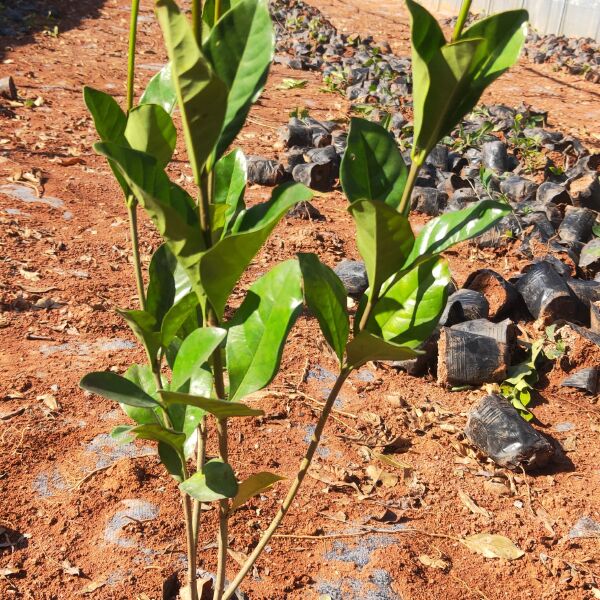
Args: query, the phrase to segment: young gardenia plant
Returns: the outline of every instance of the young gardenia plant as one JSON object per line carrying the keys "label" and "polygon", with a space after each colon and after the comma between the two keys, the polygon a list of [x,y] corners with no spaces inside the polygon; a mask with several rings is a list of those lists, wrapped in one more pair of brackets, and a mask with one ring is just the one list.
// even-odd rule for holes
{"label": "young gardenia plant", "polygon": [[[229,301],[233,289],[282,216],[295,204],[312,198],[310,190],[296,183],[277,187],[268,202],[245,207],[246,163],[241,150],[227,151],[243,125],[251,105],[263,87],[273,55],[273,33],[266,0],[193,2],[191,24],[172,0],[156,0],[156,10],[170,62],[152,81],[135,109],[130,93],[127,114],[106,94],[86,87],[85,97],[101,141],[94,148],[106,157],[126,197],[132,224],[133,250],[140,309],[119,311],[147,352],[147,364],[132,365],[123,375],[107,372],[90,373],[81,380],[82,388],[117,402],[135,424],[118,427],[112,434],[157,441],[160,459],[181,489],[186,531],[188,562],[188,597],[197,600],[196,561],[201,502],[219,502],[219,525],[214,600],[231,598],[289,509],[308,470],[335,399],[349,374],[370,360],[406,360],[418,356],[421,344],[433,333],[445,305],[450,273],[440,254],[454,244],[483,233],[509,212],[505,204],[489,201],[432,220],[415,238],[407,217],[409,199],[420,165],[431,149],[474,104],[487,84],[516,59],[523,40],[521,23],[527,14],[516,10],[511,20],[499,14],[459,34],[460,40],[446,44],[436,22],[425,10],[410,0],[415,90],[415,137],[410,172],[390,134],[380,126],[358,119],[352,121],[340,176],[357,229],[357,246],[365,261],[370,285],[351,324],[344,287],[334,272],[309,253],[278,264],[251,285],[241,305],[233,311]],[[228,460],[228,419],[264,414],[243,402],[246,396],[268,385],[277,374],[286,339],[304,303],[314,315],[339,362],[339,372],[305,455],[278,512],[241,569],[225,589],[229,518],[233,512],[283,477],[261,471],[240,482]],[[177,102],[196,191],[193,197],[170,180],[165,171],[175,147],[176,131],[170,113]],[[135,210],[137,203],[147,212],[164,240],[152,258],[144,287],[135,226]],[[219,457],[207,460],[206,445],[209,434],[218,440]],[[130,59],[130,86],[133,80],[133,63]]]}

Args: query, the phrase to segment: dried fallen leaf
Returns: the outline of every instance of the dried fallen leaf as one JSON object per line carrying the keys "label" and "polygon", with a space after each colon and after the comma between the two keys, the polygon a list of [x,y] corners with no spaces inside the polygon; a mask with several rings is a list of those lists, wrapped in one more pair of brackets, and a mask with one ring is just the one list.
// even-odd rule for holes
{"label": "dried fallen leaf", "polygon": [[425,554],[418,555],[418,560],[424,565],[431,568],[437,568],[435,569],[445,570],[449,568],[449,563],[441,559],[436,559],[429,556]]}
{"label": "dried fallen leaf", "polygon": [[62,569],[64,573],[69,574],[67,575],[80,576],[81,574],[81,569],[77,567],[72,565],[69,560],[64,560],[61,564]]}
{"label": "dried fallen leaf", "polygon": [[60,406],[58,402],[55,397],[51,394],[44,394],[36,397],[38,398],[36,399],[42,401],[51,411],[55,411],[59,410]]}
{"label": "dried fallen leaf", "polygon": [[13,567],[6,567],[4,568],[0,568],[0,576],[9,577],[7,576],[17,575],[21,573],[21,569]]}
{"label": "dried fallen leaf", "polygon": [[248,556],[242,552],[236,551],[228,547],[227,551],[230,556],[242,567],[248,558]]}
{"label": "dried fallen leaf", "polygon": [[463,491],[459,489],[458,494],[462,502],[472,513],[481,515],[489,519],[491,518],[491,514],[484,508],[477,505],[475,501],[467,494]]}
{"label": "dried fallen leaf", "polygon": [[524,555],[524,552],[520,549],[508,538],[501,535],[481,533],[476,534],[460,539],[460,542],[466,546],[472,551],[482,555],[487,558],[504,558],[508,560],[512,560],[517,559]]}
{"label": "dried fallen leaf", "polygon": [[19,274],[24,278],[31,281],[38,281],[40,278],[39,272],[32,271],[28,271],[24,269],[19,269]]}
{"label": "dried fallen leaf", "polygon": [[387,455],[377,453],[373,453],[373,456],[384,463],[395,468],[402,470],[412,470],[412,466],[406,463],[395,458],[392,458]]}
{"label": "dried fallen leaf", "polygon": [[90,594],[106,585],[107,581],[108,580],[104,579],[99,581],[93,581],[88,584],[81,589],[80,594]]}
{"label": "dried fallen leaf", "polygon": [[[197,592],[198,598],[206,597],[203,595],[208,592],[212,597],[212,580],[209,578],[204,578],[197,580]],[[190,588],[188,584],[180,589],[179,596],[180,600],[191,600]]]}
{"label": "dried fallen leaf", "polygon": [[591,590],[593,597],[597,599],[600,599],[600,589],[596,588],[597,587],[592,587]]}

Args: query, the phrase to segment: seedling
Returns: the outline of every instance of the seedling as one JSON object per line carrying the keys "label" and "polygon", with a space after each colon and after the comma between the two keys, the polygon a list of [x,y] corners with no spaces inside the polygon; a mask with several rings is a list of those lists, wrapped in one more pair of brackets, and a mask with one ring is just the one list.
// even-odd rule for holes
{"label": "seedling", "polygon": [[[525,11],[513,11],[487,18],[464,31],[458,26],[453,41],[447,44],[437,23],[427,11],[411,0],[415,116],[413,162],[409,171],[391,134],[379,124],[352,118],[340,177],[357,230],[356,241],[368,273],[369,287],[351,320],[344,289],[338,277],[312,253],[276,265],[248,287],[243,303],[230,303],[230,294],[282,216],[296,203],[311,199],[311,191],[297,183],[276,187],[269,201],[247,208],[245,204],[246,169],[244,153],[231,147],[265,82],[273,53],[273,33],[266,0],[193,1],[191,24],[173,0],[156,0],[156,9],[170,63],[154,77],[135,108],[133,91],[135,32],[138,2],[133,0],[126,113],[110,95],[86,87],[85,97],[101,140],[94,149],[106,157],[124,194],[130,218],[139,308],[118,310],[146,351],[147,363],[133,365],[122,375],[111,372],[91,372],[81,380],[82,388],[118,402],[133,423],[117,427],[112,435],[156,441],[161,461],[181,490],[187,543],[189,599],[197,600],[196,569],[201,503],[218,502],[217,565],[213,599],[231,598],[288,512],[311,464],[333,404],[350,373],[370,360],[404,360],[418,356],[420,347],[433,331],[445,306],[450,274],[441,253],[455,244],[481,234],[509,212],[505,204],[487,199],[460,211],[433,219],[415,236],[408,220],[409,200],[420,167],[430,150],[474,105],[486,86],[515,61],[524,39]],[[268,385],[277,374],[287,337],[304,303],[308,306],[339,362],[338,375],[324,405],[306,453],[279,510],[231,584],[225,589],[230,514],[283,478],[278,474],[261,471],[239,482],[229,461],[229,420],[264,414],[242,400]],[[175,147],[176,130],[170,114],[176,102],[197,192],[192,196],[169,179],[165,171]],[[138,204],[147,212],[164,241],[153,255],[146,277],[142,271],[138,249],[136,211]],[[209,435],[216,438],[219,457],[206,461],[206,445]],[[465,22],[469,2],[460,14]]]}
{"label": "seedling", "polygon": [[276,88],[282,90],[301,89],[305,88],[308,82],[307,80],[302,80],[291,78],[284,78],[281,83]]}

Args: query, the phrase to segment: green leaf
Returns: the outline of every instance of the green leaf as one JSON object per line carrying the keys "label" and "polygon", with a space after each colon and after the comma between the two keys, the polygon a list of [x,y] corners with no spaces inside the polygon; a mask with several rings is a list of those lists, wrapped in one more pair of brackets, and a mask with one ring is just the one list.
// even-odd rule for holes
{"label": "green leaf", "polygon": [[380,125],[373,122],[358,118],[352,118],[348,135],[348,145],[343,157],[340,170],[340,178],[343,189],[350,203],[362,199],[381,201],[395,208],[399,205],[406,182],[407,176],[407,168],[402,157],[392,134]]}
{"label": "green leaf", "polygon": [[380,202],[371,200],[361,200],[350,205],[349,210],[355,221],[357,229],[356,241],[360,254],[364,260],[371,289],[378,290],[387,279],[401,269],[410,254],[415,239],[408,219],[393,208]]}
{"label": "green leaf", "polygon": [[342,364],[349,333],[349,321],[346,304],[346,292],[343,284],[332,269],[321,263],[315,254],[299,253],[298,258],[303,280],[304,299],[308,307],[315,315],[319,323],[323,335]]}
{"label": "green leaf", "polygon": [[251,105],[259,95],[266,81],[270,65],[273,58],[275,40],[267,0],[241,0],[222,16],[212,29],[203,49],[218,76],[228,86],[227,108],[220,140],[217,147],[217,156],[221,155],[241,130]]}
{"label": "green leaf", "polygon": [[170,62],[168,62],[161,70],[152,77],[140,99],[140,104],[155,104],[159,105],[169,114],[171,114],[177,101],[177,97],[174,88],[172,78],[172,71]]}
{"label": "green leaf", "polygon": [[102,141],[122,143],[127,123],[127,116],[113,97],[106,93],[87,86],[84,86],[84,100],[87,107],[92,116],[97,133]]}
{"label": "green leaf", "polygon": [[[157,397],[157,392],[156,385],[151,368],[146,364],[143,365],[135,364],[130,366],[124,374],[125,378],[137,386],[147,394],[154,399]],[[156,409],[138,407],[125,404],[120,404],[123,411],[133,420],[138,424],[157,423],[157,418]]]}
{"label": "green leaf", "polygon": [[101,154],[112,160],[122,174],[141,206],[146,210],[171,251],[186,271],[194,290],[202,299],[204,292],[199,281],[198,262],[205,247],[202,236],[198,234],[199,228],[197,209],[193,200],[183,189],[171,182],[163,170],[157,164],[154,158],[144,153],[110,143],[98,143],[94,147]]}
{"label": "green leaf", "polygon": [[160,335],[156,330],[157,323],[154,317],[146,311],[140,310],[125,310],[117,309],[117,311],[126,321],[137,338],[143,345],[151,362],[155,359],[160,347]]}
{"label": "green leaf", "polygon": [[86,375],[82,378],[79,384],[82,389],[120,403],[135,407],[146,408],[156,408],[160,406],[158,402],[139,387],[131,381],[115,373],[107,372],[93,372]]}
{"label": "green leaf", "polygon": [[437,257],[433,257],[416,266],[391,283],[374,306],[366,326],[369,331],[384,339],[409,348],[416,348],[429,337],[435,328],[446,304],[448,284],[452,281],[447,262]]}
{"label": "green leaf", "polygon": [[170,115],[158,104],[143,104],[129,111],[125,133],[125,138],[132,149],[144,152],[154,157],[160,166],[165,167],[170,161],[176,145],[177,133]]}
{"label": "green leaf", "polygon": [[210,502],[227,498],[233,498],[237,494],[238,488],[238,483],[230,465],[219,459],[214,459],[207,462],[201,472],[196,473],[179,485],[181,490],[200,502]]}
{"label": "green leaf", "polygon": [[173,305],[171,309],[166,314],[162,323],[160,337],[162,347],[167,348],[174,339],[189,317],[194,314],[199,306],[198,297],[194,292],[190,292]]}
{"label": "green leaf", "polygon": [[214,201],[215,204],[221,204],[227,207],[224,214],[223,229],[226,234],[229,226],[235,219],[239,213],[245,209],[244,198],[244,193],[247,181],[247,165],[245,155],[241,150],[237,149],[218,159],[214,169],[215,186]]}
{"label": "green leaf", "polygon": [[298,261],[288,260],[278,265],[251,285],[244,301],[230,321],[227,339],[226,352],[230,386],[230,400],[236,400],[262,388],[269,384],[277,372],[286,338],[296,318],[302,303],[301,276]]}
{"label": "green leaf", "polygon": [[412,0],[405,0],[411,16],[412,71],[413,77],[414,141],[412,155],[414,160],[417,156],[423,159],[443,136],[448,134],[456,123],[452,118],[456,107],[468,91],[469,81],[468,73],[474,57],[482,42],[478,39],[461,40],[447,44],[442,31],[433,16],[424,8]]}
{"label": "green leaf", "polygon": [[[158,452],[160,460],[170,474],[174,477],[176,481],[181,482],[184,480],[184,474],[185,474],[183,462],[179,452],[169,445],[163,442],[158,442]],[[186,454],[185,458],[189,458],[191,456]]]}
{"label": "green leaf", "polygon": [[192,290],[188,276],[166,244],[162,244],[153,254],[149,267],[149,281],[146,296],[146,311],[155,318],[158,326],[162,325],[163,319],[169,310]]}
{"label": "green leaf", "polygon": [[[205,0],[202,11],[202,18],[204,23],[208,26],[206,31],[209,31],[214,26],[215,20],[215,0]],[[230,10],[232,4],[240,0],[220,0],[220,9],[221,15]],[[203,33],[203,37],[205,37],[204,32]]]}
{"label": "green leaf", "polygon": [[[87,107],[92,116],[96,130],[100,138],[104,142],[112,142],[124,145],[127,143],[124,137],[127,121],[127,117],[114,98],[110,95],[86,86],[84,89],[84,100]],[[109,165],[126,198],[129,194],[129,189],[122,175],[116,168],[114,164],[109,159]]]}
{"label": "green leaf", "polygon": [[200,262],[200,276],[203,287],[212,306],[219,318],[223,313],[228,297],[252,259],[260,249],[276,225],[289,208],[299,202],[310,200],[312,192],[302,184],[289,184],[276,187],[269,202],[255,205],[238,216],[232,234],[222,239],[202,255]]}
{"label": "green leaf", "polygon": [[365,330],[354,337],[348,344],[346,348],[347,359],[348,365],[357,368],[369,361],[380,360],[398,361],[407,360],[417,357],[420,353],[410,348],[404,347],[382,339]]}
{"label": "green leaf", "polygon": [[438,254],[458,243],[480,235],[492,227],[501,219],[511,212],[510,206],[505,203],[488,200],[483,200],[461,210],[442,215],[429,221],[418,234],[410,255],[405,264],[405,269],[413,264],[422,256]]}
{"label": "green leaf", "polygon": [[213,151],[220,136],[227,107],[227,87],[215,74],[197,44],[190,24],[185,15],[180,12],[173,0],[156,0],[156,13],[163,35],[171,64],[173,85],[176,93],[183,124],[183,129],[188,155],[196,184],[200,184],[202,170]]}
{"label": "green leaf", "polygon": [[220,419],[232,417],[241,417],[260,416],[264,415],[264,411],[258,409],[254,409],[242,403],[218,399],[204,397],[177,392],[162,391],[161,396],[166,406],[177,404],[198,407]]}
{"label": "green leaf", "polygon": [[[173,367],[172,382],[171,386],[174,391],[181,391],[183,386],[187,383],[210,357],[222,342],[227,334],[226,330],[214,327],[203,327],[197,329],[186,337],[181,346],[178,353]],[[199,393],[194,390],[189,389],[191,393]]]}
{"label": "green leaf", "polygon": [[513,10],[502,12],[480,20],[461,33],[461,39],[483,39],[473,58],[469,71],[470,83],[468,93],[464,94],[454,112],[449,118],[456,123],[466,114],[474,108],[485,89],[497,78],[517,62],[527,35],[527,23],[529,16],[527,10]]}
{"label": "green leaf", "polygon": [[175,450],[179,454],[181,454],[183,450],[183,444],[185,440],[185,434],[164,427],[158,424],[145,424],[134,427],[130,430],[130,433],[134,434],[137,438],[142,439],[160,442],[169,446]]}
{"label": "green leaf", "polygon": [[238,491],[232,502],[230,510],[233,511],[243,505],[251,498],[267,490],[278,481],[285,479],[284,477],[268,472],[259,472],[249,477],[244,481],[239,483]]}

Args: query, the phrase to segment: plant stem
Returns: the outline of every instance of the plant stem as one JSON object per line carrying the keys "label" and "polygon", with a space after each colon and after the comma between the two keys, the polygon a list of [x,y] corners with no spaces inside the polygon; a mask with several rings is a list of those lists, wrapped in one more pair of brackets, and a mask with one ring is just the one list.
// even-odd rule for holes
{"label": "plant stem", "polygon": [[192,28],[198,46],[201,47],[202,43],[202,0],[193,0],[192,5]]}
{"label": "plant stem", "polygon": [[452,39],[453,42],[457,41],[460,37],[464,26],[468,17],[469,11],[473,0],[463,0],[461,6],[460,10],[455,27],[453,32]]}
{"label": "plant stem", "polygon": [[[196,555],[197,551],[196,546],[196,539],[194,534],[191,497],[182,491],[182,501],[184,513],[184,518],[186,533],[187,552],[188,564],[188,584],[190,589],[189,600],[198,600],[198,593],[196,579]],[[188,478],[188,474],[184,456],[181,456],[183,467],[184,480]]]}
{"label": "plant stem", "polygon": [[372,292],[368,300],[364,311],[363,312],[359,325],[359,330],[361,331],[365,328],[371,312],[379,297],[380,289],[376,287]]}
{"label": "plant stem", "polygon": [[406,183],[398,210],[402,215],[407,215],[410,210],[410,198],[418,176],[419,171],[422,165],[424,159],[420,158],[413,158]]}
{"label": "plant stem", "polygon": [[129,112],[133,106],[134,90],[135,60],[135,54],[137,31],[137,26],[140,0],[132,0],[131,9],[129,36],[128,61],[127,92],[127,112]]}
{"label": "plant stem", "polygon": [[217,20],[218,21],[222,14],[221,0],[215,0],[214,7],[214,23],[216,24]]}
{"label": "plant stem", "polygon": [[130,231],[132,250],[133,265],[139,303],[141,310],[145,310],[146,306],[146,301],[140,254],[137,221],[137,202],[133,196],[127,197],[127,207]]}
{"label": "plant stem", "polygon": [[263,534],[257,545],[221,598],[221,600],[228,600],[235,592],[244,578],[250,570],[282,521],[291,506],[302,483],[308,471],[315,453],[319,445],[322,433],[334,403],[345,381],[351,372],[353,367],[345,366],[340,373],[323,407],[321,415],[318,421],[309,446],[300,466],[298,473],[277,513]]}
{"label": "plant stem", "polygon": [[[218,545],[218,560],[214,591],[213,600],[220,600],[222,597],[226,574],[226,567],[228,544],[228,534],[229,502],[226,498],[219,502],[219,522]],[[212,358],[213,366],[213,374],[217,398],[225,399],[225,389],[223,377],[223,367],[221,355],[221,351],[218,347],[213,354]],[[228,460],[228,426],[227,419],[217,419],[217,433],[220,459],[226,463]],[[210,310],[209,317],[211,325],[219,324],[213,311]]]}
{"label": "plant stem", "polygon": [[[198,441],[196,467],[196,472],[201,472],[204,467],[206,455],[206,449],[207,435],[206,420],[203,416],[197,428],[198,434]],[[193,526],[195,542],[197,545],[199,533],[199,524],[201,503],[197,500],[194,500],[193,505]]]}

